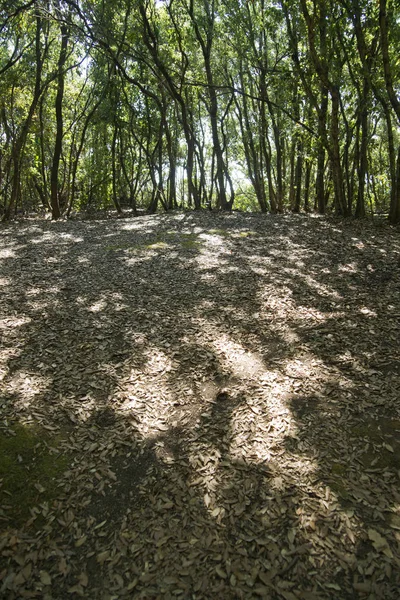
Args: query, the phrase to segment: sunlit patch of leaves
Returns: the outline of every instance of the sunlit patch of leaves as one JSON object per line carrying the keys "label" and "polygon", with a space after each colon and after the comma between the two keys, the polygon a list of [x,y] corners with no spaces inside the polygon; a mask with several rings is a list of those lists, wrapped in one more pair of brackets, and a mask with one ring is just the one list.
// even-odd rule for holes
{"label": "sunlit patch of leaves", "polygon": [[2,495],[4,532],[0,537],[0,594],[12,600],[23,597],[88,597],[96,599],[127,597],[265,598],[294,600],[351,598],[366,595],[397,600],[399,555],[398,434],[399,415],[398,320],[400,309],[397,266],[399,243],[392,230],[314,217],[189,213],[100,222],[37,224],[23,227],[24,244],[13,243],[17,232],[7,231],[3,244],[14,250],[1,265],[4,350],[0,352],[2,434],[10,441],[15,422],[32,423],[34,438],[25,439],[26,457],[16,450],[5,472],[18,466],[19,454],[39,487],[25,503],[30,511],[11,527],[9,494]]}

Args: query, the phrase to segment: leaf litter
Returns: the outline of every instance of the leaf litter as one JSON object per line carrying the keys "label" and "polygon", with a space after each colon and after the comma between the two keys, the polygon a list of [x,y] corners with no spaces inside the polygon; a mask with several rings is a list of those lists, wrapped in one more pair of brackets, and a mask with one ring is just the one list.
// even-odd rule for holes
{"label": "leaf litter", "polygon": [[[264,598],[294,600],[373,598],[397,599],[400,586],[400,511],[399,296],[400,244],[397,230],[387,226],[302,216],[225,215],[185,213],[118,220],[49,223],[35,221],[3,227],[1,247],[0,441],[9,454],[0,461],[0,597],[9,599],[120,598]],[[32,493],[25,495],[7,474],[13,460]],[[25,501],[23,522],[15,521],[13,506]],[[19,433],[27,430],[30,452],[18,447]]]}

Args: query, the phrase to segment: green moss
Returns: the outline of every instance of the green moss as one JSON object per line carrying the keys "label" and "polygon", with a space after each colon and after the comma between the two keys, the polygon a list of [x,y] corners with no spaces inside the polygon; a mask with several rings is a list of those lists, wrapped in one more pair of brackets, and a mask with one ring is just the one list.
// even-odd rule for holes
{"label": "green moss", "polygon": [[361,457],[361,461],[365,468],[369,468],[373,467],[377,469],[383,469],[387,468],[396,470],[400,468],[400,455],[396,452],[391,452],[383,447],[384,448],[380,447],[378,453],[372,449],[364,453]]}
{"label": "green moss", "polygon": [[381,418],[378,422],[379,427],[381,431],[385,434],[394,434],[397,438],[397,434],[400,434],[400,419]]}
{"label": "green moss", "polygon": [[358,425],[351,428],[351,432],[354,436],[359,437],[370,437],[371,433],[371,429],[369,424],[365,424],[361,425]]}
{"label": "green moss", "polygon": [[223,237],[228,237],[230,236],[230,232],[226,230],[220,229],[211,229],[207,232],[210,233],[208,234],[219,235]]}
{"label": "green moss", "polygon": [[184,248],[192,249],[197,247],[201,243],[196,234],[182,234],[181,237],[180,241],[180,245]]}
{"label": "green moss", "polygon": [[145,249],[151,249],[149,250],[156,249],[163,249],[168,247],[168,245],[166,242],[162,241],[157,241],[145,246]]}
{"label": "green moss", "polygon": [[335,492],[339,498],[343,501],[347,501],[351,498],[350,497],[349,493],[344,483],[339,478],[332,481],[332,479],[329,483],[329,484],[333,492]]}
{"label": "green moss", "polygon": [[66,470],[68,463],[68,457],[64,455],[60,456],[54,450],[60,440],[56,438],[50,438],[47,432],[40,428],[16,424],[6,431],[0,431],[0,498],[6,516],[12,526],[19,526],[31,516],[30,508],[40,503],[54,499],[57,493],[55,479]]}
{"label": "green moss", "polygon": [[332,474],[335,475],[339,475],[341,476],[345,474],[346,472],[346,466],[342,464],[338,463],[333,463],[331,469]]}
{"label": "green moss", "polygon": [[171,231],[167,231],[165,236],[168,236],[168,244],[164,243],[164,247],[173,244],[177,246],[181,246],[183,248],[196,248],[201,242],[199,238],[198,234],[190,233],[180,233]]}
{"label": "green moss", "polygon": [[257,232],[253,231],[244,231],[240,232],[239,236],[243,238],[250,237],[248,236],[253,236],[257,235]]}

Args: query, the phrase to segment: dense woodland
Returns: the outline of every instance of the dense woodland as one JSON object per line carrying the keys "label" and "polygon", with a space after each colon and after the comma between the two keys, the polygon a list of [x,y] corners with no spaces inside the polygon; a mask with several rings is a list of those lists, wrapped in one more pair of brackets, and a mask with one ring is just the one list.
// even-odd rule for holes
{"label": "dense woodland", "polygon": [[400,59],[400,19],[396,0],[124,0],[2,0],[0,12],[0,206],[4,221],[26,212],[50,212],[53,219],[83,211],[115,208],[119,213],[194,208],[257,210],[264,212],[307,211],[361,217],[373,213],[388,214],[392,224],[400,222]]}

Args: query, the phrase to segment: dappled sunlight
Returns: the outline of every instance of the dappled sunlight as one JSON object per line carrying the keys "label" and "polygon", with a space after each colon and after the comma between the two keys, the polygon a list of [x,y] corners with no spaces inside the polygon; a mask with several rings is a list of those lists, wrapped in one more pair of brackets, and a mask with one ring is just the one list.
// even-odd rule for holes
{"label": "dappled sunlight", "polygon": [[0,333],[1,337],[0,358],[0,380],[7,380],[9,373],[9,369],[8,365],[23,352],[23,347],[20,341],[20,334],[19,329],[23,328],[31,323],[31,318],[25,316],[8,314],[9,315],[0,319]]}
{"label": "dappled sunlight", "polygon": [[107,301],[103,299],[102,299],[93,304],[89,306],[88,305],[88,310],[95,313],[100,312],[106,309],[107,307]]}
{"label": "dappled sunlight", "polygon": [[289,377],[297,379],[298,378],[300,379],[307,378],[315,374],[315,370],[318,369],[322,372],[323,365],[322,361],[316,360],[315,357],[310,356],[305,359],[301,359],[287,360],[282,366],[285,372]]}
{"label": "dappled sunlight", "polygon": [[18,248],[13,249],[11,248],[3,248],[1,249],[0,250],[0,259],[13,259],[17,258],[17,252]]}
{"label": "dappled sunlight", "polygon": [[222,253],[226,250],[227,244],[227,239],[217,233],[212,233],[204,232],[199,234],[199,239],[203,241],[206,247],[214,249]]}
{"label": "dappled sunlight", "polygon": [[314,322],[318,323],[322,323],[334,318],[345,315],[343,313],[327,314],[315,308],[310,308],[309,306],[305,306],[299,303],[296,308],[296,318],[299,322],[304,321],[306,325]]}
{"label": "dappled sunlight", "polygon": [[355,273],[359,272],[359,267],[357,263],[350,263],[346,264],[338,265],[337,270],[339,271],[337,272],[350,273]]}
{"label": "dappled sunlight", "polygon": [[57,245],[67,245],[71,243],[82,243],[84,240],[84,238],[79,236],[75,236],[72,234],[64,233],[55,228],[53,231],[49,231],[43,232],[37,237],[33,237],[30,239],[30,243],[35,244],[44,244],[51,243],[57,240]]}
{"label": "dappled sunlight", "polygon": [[[242,350],[238,352],[236,351],[229,362],[230,369],[233,375],[237,377],[255,377],[265,369],[261,359],[257,354],[248,351]],[[229,353],[229,347],[224,349],[224,353]]]}
{"label": "dappled sunlight", "polygon": [[[138,232],[136,231],[150,233],[154,230],[153,229],[145,226],[142,218],[138,218],[133,220],[133,219],[126,222],[121,225],[121,231],[128,232]],[[111,233],[107,233],[105,237],[111,237],[115,235],[115,232]]]}
{"label": "dappled sunlight", "polygon": [[32,319],[30,317],[18,315],[8,315],[0,320],[0,330],[3,330],[5,336],[10,330],[15,329],[21,327],[30,323]]}
{"label": "dappled sunlight", "polygon": [[[303,593],[332,599],[371,584],[374,573],[388,590],[396,579],[385,571],[395,563],[398,523],[398,402],[395,396],[399,374],[395,351],[397,299],[392,279],[373,293],[363,280],[379,249],[364,244],[359,280],[350,270],[339,273],[334,265],[354,263],[344,232],[320,219],[204,215],[190,214],[87,223],[56,224],[47,238],[46,227],[25,228],[26,242],[2,266],[1,275],[16,292],[3,301],[7,316],[0,324],[8,346],[1,353],[3,421],[37,423],[54,437],[45,443],[68,462],[66,474],[59,472],[54,483],[55,501],[44,503],[41,481],[28,532],[41,552],[35,569],[48,571],[57,583],[74,586],[79,573],[101,568],[100,580],[89,585],[117,594],[131,584],[130,593],[157,597],[159,574],[187,582],[200,581],[211,598],[211,589],[238,590],[243,597],[267,597],[279,589],[279,597],[300,598],[292,582],[304,581]],[[315,252],[320,236],[349,258],[344,261]],[[23,538],[15,555],[24,556],[29,552]],[[61,574],[66,556],[73,576]],[[165,598],[176,585],[163,582]],[[8,546],[12,532],[5,520]],[[115,585],[117,575],[123,579],[122,588]],[[337,234],[340,247],[329,237]]]}
{"label": "dappled sunlight", "polygon": [[[322,296],[329,297],[337,301],[343,299],[341,295],[337,290],[333,289],[329,286],[324,285],[316,281],[315,278],[308,275],[302,275],[306,284],[310,287],[310,289],[315,291]],[[295,275],[300,276],[298,273]]]}
{"label": "dappled sunlight", "polygon": [[372,310],[367,307],[364,306],[359,308],[360,313],[368,317],[373,318],[377,318],[378,316],[376,311]]}
{"label": "dappled sunlight", "polygon": [[221,256],[216,254],[208,255],[206,251],[202,251],[196,258],[196,267],[203,272],[206,271],[205,277],[209,276],[208,275],[208,271],[214,269],[217,275],[220,268],[222,269],[226,268],[227,262],[222,259]]}
{"label": "dappled sunlight", "polygon": [[[172,362],[169,356],[156,347],[145,348],[144,355],[147,359],[144,369],[144,373],[150,375],[158,374],[162,374],[170,371],[172,367]],[[167,342],[165,342],[165,347],[167,348],[171,345]]]}
{"label": "dappled sunlight", "polygon": [[44,391],[48,389],[51,384],[51,378],[49,377],[37,375],[36,373],[26,372],[21,370],[7,378],[7,387],[8,393],[14,397],[14,407],[18,410],[24,411],[31,409],[35,410],[40,402],[41,397]]}
{"label": "dappled sunlight", "polygon": [[90,261],[87,257],[81,256],[83,257],[78,257],[77,260],[78,264],[87,265],[91,264],[90,263]]}

